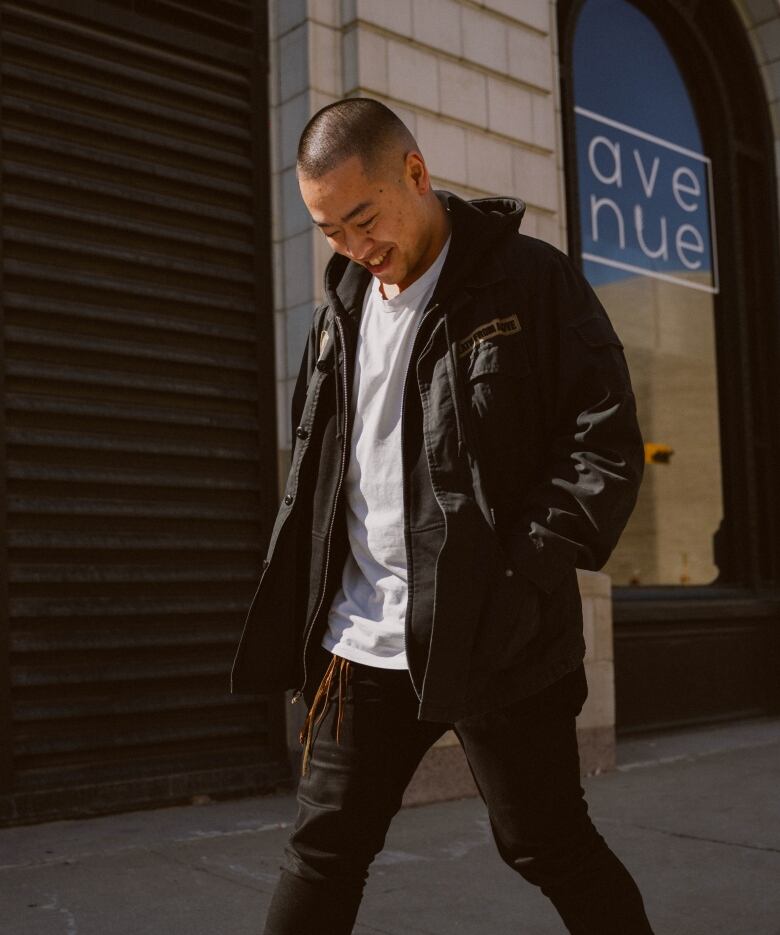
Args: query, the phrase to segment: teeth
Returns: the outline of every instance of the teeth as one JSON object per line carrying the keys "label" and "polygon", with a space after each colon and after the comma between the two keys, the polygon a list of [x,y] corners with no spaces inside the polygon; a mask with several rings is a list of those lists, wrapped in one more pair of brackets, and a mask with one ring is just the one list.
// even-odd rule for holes
{"label": "teeth", "polygon": [[381,264],[384,260],[387,254],[386,253],[377,258],[373,260],[369,260],[368,262],[370,266],[377,266]]}

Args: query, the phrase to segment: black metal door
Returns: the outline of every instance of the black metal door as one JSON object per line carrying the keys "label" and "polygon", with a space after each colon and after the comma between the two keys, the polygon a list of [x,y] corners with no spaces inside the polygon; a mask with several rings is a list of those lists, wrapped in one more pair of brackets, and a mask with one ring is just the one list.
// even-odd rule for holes
{"label": "black metal door", "polygon": [[287,773],[281,698],[239,699],[228,696],[228,669],[258,570],[261,546],[277,503],[267,133],[266,4],[245,2],[55,3],[2,3],[2,240],[4,480],[2,507],[6,523],[0,680],[0,822],[20,822],[172,801],[198,793],[226,794],[265,788]]}

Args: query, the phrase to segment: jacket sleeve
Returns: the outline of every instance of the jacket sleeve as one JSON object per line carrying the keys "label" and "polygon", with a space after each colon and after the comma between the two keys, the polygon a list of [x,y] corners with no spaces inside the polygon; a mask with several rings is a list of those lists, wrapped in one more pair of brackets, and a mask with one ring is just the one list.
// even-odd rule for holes
{"label": "jacket sleeve", "polygon": [[622,345],[604,309],[589,284],[564,253],[555,250],[542,310],[547,326],[555,329],[550,346],[553,359],[549,381],[553,394],[553,428],[538,481],[521,503],[508,532],[508,548],[520,571],[548,593],[556,589],[566,572],[576,567],[598,571],[604,564],[616,545],[634,507],[644,469],[644,446],[636,415],[635,399]]}

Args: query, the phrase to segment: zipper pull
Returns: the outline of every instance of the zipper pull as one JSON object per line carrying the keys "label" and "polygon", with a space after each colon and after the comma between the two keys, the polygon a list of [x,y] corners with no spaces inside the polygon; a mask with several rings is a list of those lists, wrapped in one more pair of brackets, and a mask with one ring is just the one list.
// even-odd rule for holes
{"label": "zipper pull", "polygon": [[295,704],[300,698],[302,694],[301,690],[299,689],[294,692],[290,702],[291,704]]}

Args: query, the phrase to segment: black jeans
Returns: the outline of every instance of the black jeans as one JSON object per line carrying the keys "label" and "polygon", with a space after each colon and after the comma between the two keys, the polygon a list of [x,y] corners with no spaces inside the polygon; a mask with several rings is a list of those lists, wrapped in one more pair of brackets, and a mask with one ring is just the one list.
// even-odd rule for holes
{"label": "black jeans", "polygon": [[[494,839],[503,860],[550,899],[572,935],[652,935],[637,885],[590,821],[580,780],[575,720],[588,693],[583,666],[531,698],[451,725],[417,720],[417,700],[407,672],[352,664],[337,744],[335,700],[314,733],[308,772],[299,780],[297,820],[286,849],[286,861],[267,916],[265,935],[347,935],[352,931],[371,861],[383,846],[389,823],[400,807],[403,793],[424,753],[450,727],[454,727],[487,810]],[[323,649],[321,674],[332,657]],[[317,680],[305,700],[311,706]]]}

